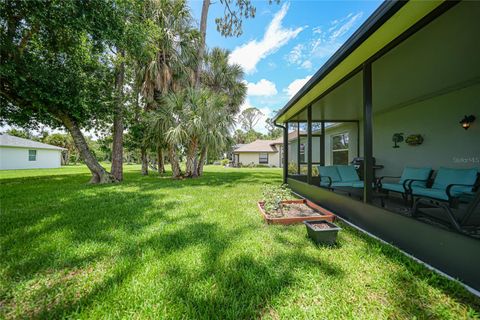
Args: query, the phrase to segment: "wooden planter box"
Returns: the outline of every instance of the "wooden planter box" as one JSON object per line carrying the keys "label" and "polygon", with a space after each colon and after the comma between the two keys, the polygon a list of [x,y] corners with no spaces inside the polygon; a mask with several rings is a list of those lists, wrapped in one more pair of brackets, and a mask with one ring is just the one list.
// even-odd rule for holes
{"label": "wooden planter box", "polygon": [[258,207],[265,221],[270,224],[282,224],[286,225],[290,224],[301,223],[304,221],[321,220],[325,220],[331,222],[335,221],[335,215],[330,211],[317,205],[309,200],[302,199],[298,200],[292,200],[282,201],[282,203],[287,204],[291,204],[295,203],[300,204],[304,204],[313,209],[321,215],[304,216],[300,217],[290,217],[272,218],[267,215],[264,209],[264,201],[258,202]]}

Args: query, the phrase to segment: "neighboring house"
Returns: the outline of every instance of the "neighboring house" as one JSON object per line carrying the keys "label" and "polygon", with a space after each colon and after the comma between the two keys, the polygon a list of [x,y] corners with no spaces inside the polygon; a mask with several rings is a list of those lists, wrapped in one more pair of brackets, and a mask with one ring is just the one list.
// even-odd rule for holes
{"label": "neighboring house", "polygon": [[234,166],[243,165],[248,165],[252,164],[257,165],[264,165],[272,167],[281,167],[282,163],[282,153],[283,138],[280,138],[276,140],[257,140],[251,143],[243,145],[237,148],[233,152],[233,162]]}
{"label": "neighboring house", "polygon": [[13,136],[6,134],[0,134],[0,170],[23,169],[50,168],[59,168],[61,165],[61,154],[64,149],[59,147]]}

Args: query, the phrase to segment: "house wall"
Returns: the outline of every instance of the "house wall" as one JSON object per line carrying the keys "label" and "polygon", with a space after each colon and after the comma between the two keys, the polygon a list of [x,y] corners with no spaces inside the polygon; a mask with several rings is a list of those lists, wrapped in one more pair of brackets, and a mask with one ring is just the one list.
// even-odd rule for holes
{"label": "house wall", "polygon": [[[332,165],[332,137],[338,134],[347,132],[349,135],[349,162],[351,162],[354,158],[358,156],[358,133],[357,124],[353,122],[345,122],[329,128],[325,130],[325,165]],[[320,162],[320,137],[313,136],[312,139],[312,162]],[[297,139],[295,139],[290,141],[289,146],[289,152],[288,156],[289,162],[297,163],[297,154],[298,146]],[[308,148],[307,137],[301,137],[301,143],[305,143],[305,149],[306,155],[308,155]],[[305,158],[305,163],[307,160],[307,156]]]}
{"label": "house wall", "polygon": [[[21,169],[50,168],[59,168],[61,165],[61,151],[57,150],[26,148],[10,147],[0,146],[0,170]],[[36,150],[37,152],[36,161],[29,161],[29,150]]]}
{"label": "house wall", "polygon": [[332,137],[335,135],[347,132],[349,135],[349,162],[351,162],[354,158],[358,156],[357,151],[358,139],[357,124],[355,123],[346,122],[325,130],[325,165],[331,165],[333,160],[332,143]]}
{"label": "house wall", "polygon": [[[247,165],[252,163],[257,164],[259,164],[259,153],[252,152],[250,153],[238,153],[239,155],[239,162],[243,164],[243,165]],[[273,153],[267,153],[269,154],[268,161],[269,161],[268,165],[278,167],[280,166],[279,155],[278,151]]]}
{"label": "house wall", "polygon": [[[480,167],[480,84],[474,85],[388,112],[380,114],[374,117],[373,151],[378,163],[386,166],[378,173],[382,175],[400,175],[405,166],[425,166],[437,169],[441,166],[460,168]],[[393,148],[392,135],[395,133],[404,133],[405,137],[411,134],[421,134],[424,138],[423,144],[418,146],[410,146],[404,142],[399,144],[400,148]],[[458,122],[465,116],[472,114],[478,118],[468,130],[464,130]]]}

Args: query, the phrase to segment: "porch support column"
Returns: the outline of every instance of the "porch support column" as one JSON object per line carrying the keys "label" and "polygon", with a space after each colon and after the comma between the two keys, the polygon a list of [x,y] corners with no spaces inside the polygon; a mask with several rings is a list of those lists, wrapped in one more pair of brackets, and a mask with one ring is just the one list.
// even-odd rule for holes
{"label": "porch support column", "polygon": [[309,105],[307,111],[307,148],[308,152],[307,157],[307,182],[308,184],[312,184],[312,107],[313,106]]}
{"label": "porch support column", "polygon": [[321,128],[320,147],[320,164],[321,166],[325,166],[325,123],[323,120],[321,123]]}
{"label": "porch support column", "polygon": [[364,173],[363,171],[364,179],[364,203],[371,203],[372,199],[373,168],[373,131],[372,126],[373,122],[372,105],[372,70],[370,62],[366,62],[363,67],[363,114],[364,130],[363,134],[364,142]]}
{"label": "porch support column", "polygon": [[284,125],[283,130],[283,183],[285,184],[287,183],[288,171],[288,123],[287,121]]}
{"label": "porch support column", "polygon": [[300,155],[300,145],[301,147],[300,138],[300,122],[297,122],[297,174],[300,175],[301,173]]}

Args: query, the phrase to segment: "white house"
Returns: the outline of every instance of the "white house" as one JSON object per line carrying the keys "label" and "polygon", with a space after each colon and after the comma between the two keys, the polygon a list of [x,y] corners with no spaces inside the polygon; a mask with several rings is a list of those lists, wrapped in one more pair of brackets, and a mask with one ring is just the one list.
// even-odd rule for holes
{"label": "white house", "polygon": [[5,134],[0,134],[0,170],[21,169],[54,168],[59,168],[61,165],[61,154],[64,148],[42,143]]}
{"label": "white house", "polygon": [[235,166],[242,165],[248,165],[252,164],[257,165],[264,165],[272,167],[280,167],[282,163],[282,148],[283,142],[282,138],[275,140],[257,140],[251,143],[242,145],[233,151],[233,162]]}

